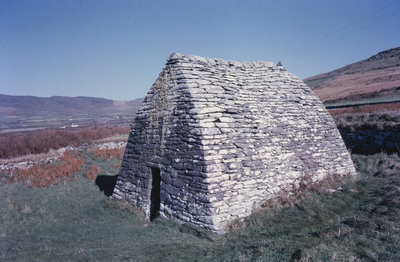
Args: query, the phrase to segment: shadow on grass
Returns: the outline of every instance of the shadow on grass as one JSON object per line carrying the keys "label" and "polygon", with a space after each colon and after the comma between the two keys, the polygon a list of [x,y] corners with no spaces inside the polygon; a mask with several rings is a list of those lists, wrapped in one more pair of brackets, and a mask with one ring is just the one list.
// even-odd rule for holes
{"label": "shadow on grass", "polygon": [[112,195],[117,179],[117,175],[111,176],[104,175],[100,175],[96,177],[95,184],[99,187],[100,191],[103,191],[104,195],[108,196],[107,197]]}

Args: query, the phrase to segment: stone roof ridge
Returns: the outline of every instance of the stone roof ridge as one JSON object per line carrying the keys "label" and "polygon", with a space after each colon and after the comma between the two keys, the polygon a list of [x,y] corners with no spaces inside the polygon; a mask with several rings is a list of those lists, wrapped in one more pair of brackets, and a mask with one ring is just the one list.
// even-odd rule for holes
{"label": "stone roof ridge", "polygon": [[275,63],[271,62],[258,61],[250,62],[245,61],[241,62],[235,61],[227,61],[222,59],[216,58],[211,58],[203,57],[195,55],[190,55],[178,53],[175,52],[171,54],[167,60],[168,65],[169,64],[173,64],[178,62],[179,61],[187,62],[192,63],[197,63],[213,65],[220,65],[240,67],[264,67],[271,68],[276,67]]}

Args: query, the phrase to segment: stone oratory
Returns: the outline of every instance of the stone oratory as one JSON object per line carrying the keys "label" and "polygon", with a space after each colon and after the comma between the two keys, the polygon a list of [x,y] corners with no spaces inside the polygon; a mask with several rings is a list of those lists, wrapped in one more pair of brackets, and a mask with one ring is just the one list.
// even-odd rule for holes
{"label": "stone oratory", "polygon": [[353,163],[333,120],[323,105],[306,84],[282,67],[269,62],[239,62],[173,53],[169,58],[165,66],[145,98],[134,120],[113,194],[114,198],[126,200],[142,209],[149,220],[159,217],[170,218],[183,223],[188,223],[222,233],[229,221],[247,216],[266,200],[272,198],[290,186],[298,184],[304,176],[309,176],[315,182],[332,175],[352,175],[356,173]]}

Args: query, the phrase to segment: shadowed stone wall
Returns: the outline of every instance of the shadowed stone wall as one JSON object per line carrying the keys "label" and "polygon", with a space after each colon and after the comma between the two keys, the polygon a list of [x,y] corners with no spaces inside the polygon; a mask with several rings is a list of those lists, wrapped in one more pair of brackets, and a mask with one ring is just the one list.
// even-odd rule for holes
{"label": "shadowed stone wall", "polygon": [[400,153],[400,129],[387,129],[383,130],[369,129],[361,129],[353,131],[343,129],[339,131],[346,145],[353,153],[360,154],[374,154],[382,152],[390,153]]}
{"label": "shadowed stone wall", "polygon": [[320,101],[304,83],[282,67],[266,62],[236,62],[177,54],[173,54],[149,92],[134,122],[113,196],[120,199],[125,199],[142,208],[148,217],[150,212],[151,168],[156,167],[161,169],[160,202],[160,216],[174,219],[221,232],[230,220],[248,215],[264,201],[290,185],[297,184],[303,176],[310,175],[316,181],[333,174],[355,174],[354,166],[333,120]]}

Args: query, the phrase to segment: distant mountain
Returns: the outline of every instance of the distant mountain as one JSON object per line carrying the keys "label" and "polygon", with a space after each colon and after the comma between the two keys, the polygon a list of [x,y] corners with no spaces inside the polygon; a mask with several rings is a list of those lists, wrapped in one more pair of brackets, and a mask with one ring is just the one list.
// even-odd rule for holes
{"label": "distant mountain", "polygon": [[319,97],[324,102],[337,102],[357,100],[365,98],[369,98],[400,94],[400,46],[399,47],[383,51],[365,60],[348,65],[327,73],[320,74],[303,80]]}
{"label": "distant mountain", "polygon": [[71,116],[79,114],[101,115],[105,114],[110,115],[117,113],[135,113],[140,105],[142,100],[143,99],[138,99],[130,101],[116,101],[102,98],[86,97],[76,97],[54,96],[48,98],[31,96],[18,96],[4,95],[0,94],[0,115],[29,116],[44,115]]}
{"label": "distant mountain", "polygon": [[0,128],[15,128],[45,126],[61,125],[66,123],[67,120],[71,122],[93,124],[106,122],[105,118],[113,119],[114,118],[127,117],[133,118],[141,104],[142,99],[138,99],[129,101],[117,101],[103,98],[85,97],[76,97],[54,96],[48,98],[31,96],[13,96],[0,94]]}

